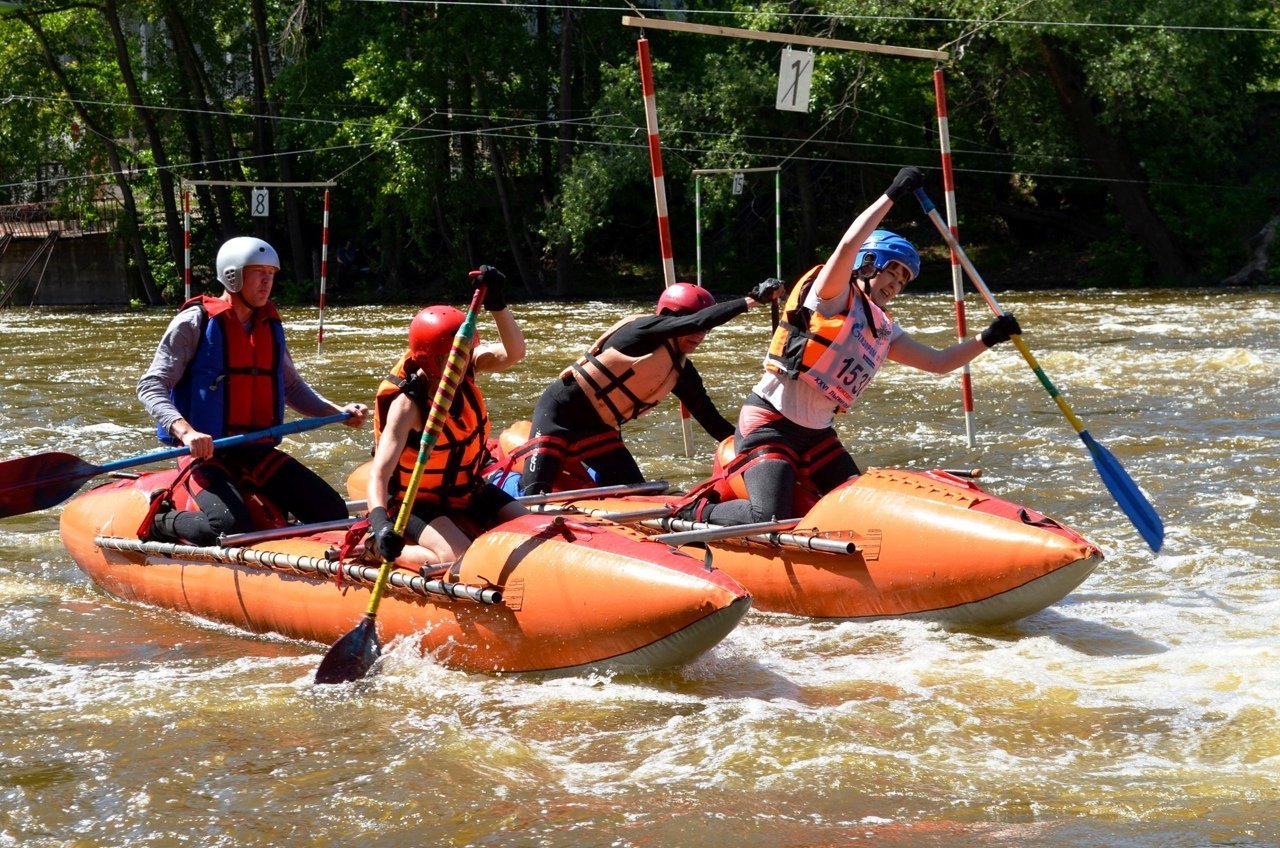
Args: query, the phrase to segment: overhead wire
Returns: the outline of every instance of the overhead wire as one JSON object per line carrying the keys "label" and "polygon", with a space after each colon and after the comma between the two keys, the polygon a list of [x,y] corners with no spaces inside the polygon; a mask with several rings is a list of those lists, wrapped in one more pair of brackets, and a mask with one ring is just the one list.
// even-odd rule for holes
{"label": "overhead wire", "polygon": [[[832,165],[883,167],[890,168],[908,164],[853,158],[834,158],[830,156],[800,156],[794,151],[783,155],[747,150],[711,150],[707,148],[672,144],[664,146],[664,151],[685,156],[706,158],[711,156],[782,165],[788,162],[802,161]],[[229,164],[275,158],[281,155],[302,156],[339,150],[352,150],[378,146],[384,142],[370,141],[281,151],[269,154],[252,155],[200,162],[168,165],[168,170],[173,171],[204,167],[214,164]],[[506,132],[505,129],[441,130],[409,137],[410,128],[396,138],[403,143],[465,135],[506,139],[530,143],[558,143],[558,139]],[[1098,183],[1115,183],[1115,179],[1086,175],[1066,175],[1055,173],[1020,170],[1019,174],[1028,178]],[[0,185],[0,189],[38,184],[49,185],[94,179],[111,178],[113,173],[79,175]],[[1211,188],[1227,190],[1252,190],[1248,186],[1212,185],[1174,181],[1148,181],[1134,180],[1129,182],[1150,184],[1181,188]],[[575,139],[576,145],[647,150],[647,143],[589,139]],[[1010,172],[1006,169],[993,169],[957,167],[956,172],[979,175],[1005,176]],[[139,173],[155,173],[161,169],[157,166],[137,169]],[[555,125],[558,121],[530,122],[529,126],[538,124]],[[831,142],[835,144],[870,146],[847,142]],[[935,166],[923,165],[924,170],[933,170]],[[896,149],[903,149],[896,145],[882,145]],[[933,148],[910,148],[929,151]],[[688,131],[695,135],[704,133]],[[680,134],[673,130],[670,135]]]}
{"label": "overhead wire", "polygon": [[[1008,19],[958,18],[813,12],[794,12],[770,9],[767,14],[772,18],[804,20],[813,18],[828,21],[859,21],[885,23],[969,24],[1097,29],[1144,29],[1173,31],[1280,34],[1280,28],[1162,24],[1134,22],[1068,21]],[[589,6],[570,3],[547,3],[487,2],[483,0],[342,0],[342,2],[384,5],[415,5],[481,7],[511,11],[567,10],[626,13],[635,9],[631,4]],[[688,16],[755,17],[761,12],[728,9],[684,8],[677,9],[653,8],[648,10],[657,13],[673,12]]]}
{"label": "overhead wire", "polygon": [[[950,42],[947,47],[973,37],[981,29],[999,25],[1052,26],[1059,27],[1153,29],[1184,31],[1278,33],[1280,29],[1261,27],[1202,26],[1124,22],[1023,20],[1010,18],[1032,2],[1027,0],[1020,5],[994,18],[957,18],[812,12],[768,11],[771,17],[800,20],[819,19],[828,21],[911,22],[935,24],[973,24],[973,28]],[[409,5],[428,3],[434,6],[482,7],[497,10],[562,10],[612,12],[637,11],[633,4],[588,6],[578,4],[487,2],[483,0],[344,0],[351,3],[368,3],[388,5]],[[373,127],[373,122],[299,117],[285,117],[244,113],[233,113],[149,104],[151,110],[235,116],[288,122]],[[687,16],[712,15],[736,17],[753,16],[758,12],[726,9],[684,8],[679,13]],[[838,111],[796,148],[792,156],[809,143],[839,115]],[[956,154],[1021,156],[1026,159],[1025,154],[956,150]],[[96,101],[80,101],[86,105],[134,107],[131,105]],[[796,140],[762,136],[751,136],[756,139],[791,143]],[[306,152],[364,146],[358,145],[335,145]],[[1092,179],[1081,176],[1054,174],[1058,179]],[[345,174],[365,160],[367,156],[338,173]],[[549,125],[571,122],[566,119],[539,123]],[[29,100],[54,100],[59,98],[42,98],[27,94]],[[897,120],[888,116],[878,115],[882,120]],[[1067,162],[1089,161],[1072,157]],[[254,157],[242,157],[240,161],[251,161]],[[11,94],[4,102],[16,99]],[[190,163],[191,168],[203,163]],[[654,12],[667,11],[655,7]],[[842,142],[823,142],[828,145]]]}
{"label": "overhead wire", "polygon": [[[620,117],[622,113],[607,113],[579,118],[551,119],[536,121],[521,119],[492,130],[454,128],[417,136],[412,140],[424,140],[449,135],[470,135],[481,136],[505,130],[504,138],[523,138],[509,133],[514,130],[573,125],[597,129],[636,133],[642,131],[642,126],[607,122]],[[371,129],[377,126],[376,122],[285,116],[274,116],[183,107],[149,106],[150,109],[221,117],[267,119],[283,123],[298,123]],[[866,109],[843,106],[838,108],[814,131],[780,161],[785,162],[792,158],[843,113],[851,108],[858,114],[916,129],[924,136],[937,132],[932,126],[915,123]],[[669,136],[685,136],[738,139],[785,145],[796,145],[796,138],[747,133],[730,133],[674,127],[666,131]],[[964,148],[954,150],[957,155],[1047,160],[1067,165],[1091,162],[1088,157],[1064,157]],[[433,109],[426,119],[408,127],[391,127],[400,132],[390,143],[401,140],[428,119],[437,116],[493,121],[507,119],[500,111],[494,111],[484,114]],[[932,146],[864,142],[825,138],[820,141],[827,148],[860,148],[933,152]],[[267,154],[171,165],[174,170],[271,158]],[[331,145],[288,152],[295,155],[366,147],[389,143],[385,141]],[[11,95],[11,99],[53,103],[67,102],[66,98],[24,94]],[[84,105],[132,110],[134,104],[123,102],[81,100]],[[716,156],[719,151],[686,146],[680,150]],[[367,156],[330,178],[335,180],[365,160]],[[1074,179],[1071,174],[1055,174],[1061,179]],[[866,163],[866,160],[830,160],[844,162]],[[762,155],[777,158],[775,154],[745,154]],[[594,143],[584,139],[576,139],[582,143]]]}

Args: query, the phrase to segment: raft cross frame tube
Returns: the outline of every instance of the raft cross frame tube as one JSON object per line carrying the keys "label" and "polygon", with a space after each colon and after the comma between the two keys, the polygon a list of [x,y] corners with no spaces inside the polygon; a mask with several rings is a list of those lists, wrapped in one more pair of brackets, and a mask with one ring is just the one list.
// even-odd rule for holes
{"label": "raft cross frame tube", "polygon": [[[162,542],[146,542],[128,538],[96,536],[93,543],[101,548],[178,559],[197,559],[232,565],[259,567],[276,570],[290,570],[325,578],[341,576],[362,584],[376,584],[379,568],[355,563],[342,563],[320,558],[247,548],[228,548],[216,546],[199,546]],[[452,583],[394,571],[387,579],[390,585],[424,597],[444,597],[491,605],[503,603],[502,590],[497,587]]]}

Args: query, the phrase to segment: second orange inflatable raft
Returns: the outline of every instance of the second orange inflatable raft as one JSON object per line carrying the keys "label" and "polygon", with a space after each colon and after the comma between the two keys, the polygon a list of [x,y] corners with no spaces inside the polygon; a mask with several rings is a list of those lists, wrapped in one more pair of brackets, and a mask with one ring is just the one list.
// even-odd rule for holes
{"label": "second orange inflatable raft", "polygon": [[[710,541],[711,562],[751,591],[756,609],[817,618],[858,619],[909,617],[964,624],[999,624],[1022,618],[1056,603],[1086,579],[1103,559],[1100,549],[1073,530],[1041,514],[985,492],[974,483],[939,470],[920,472],[890,469],[871,469],[826,495],[789,531]],[[644,511],[676,502],[672,497],[573,501],[563,507],[625,521],[626,512],[644,515]],[[653,533],[694,530],[707,527],[669,519],[647,518],[639,523]]]}
{"label": "second orange inflatable raft", "polygon": [[[940,470],[871,469],[824,496],[789,530],[709,541],[685,549],[697,556],[709,547],[713,564],[742,584],[753,596],[755,609],[816,618],[842,619],[919,618],[962,624],[1003,624],[1053,605],[1081,584],[1103,560],[1102,550],[1074,530],[1038,512],[989,493],[972,480]],[[642,528],[651,535],[712,528],[667,518],[678,497],[625,497],[579,500],[546,509],[609,517]],[[491,445],[501,467],[518,474],[520,464],[501,461],[527,438],[527,422],[516,422]],[[581,484],[575,479],[565,478],[563,489]],[[722,496],[733,497],[722,484]]]}

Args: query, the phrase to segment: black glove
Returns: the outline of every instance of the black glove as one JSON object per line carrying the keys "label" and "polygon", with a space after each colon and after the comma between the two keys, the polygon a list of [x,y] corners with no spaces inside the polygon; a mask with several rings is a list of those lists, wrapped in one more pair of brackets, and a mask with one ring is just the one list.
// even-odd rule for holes
{"label": "black glove", "polygon": [[885,193],[887,197],[896,202],[902,195],[913,192],[924,185],[924,176],[918,168],[908,166],[901,169]]}
{"label": "black glove", "polygon": [[748,296],[759,303],[768,303],[780,298],[785,291],[785,284],[780,280],[776,278],[768,278],[751,289]]}
{"label": "black glove", "polygon": [[382,507],[376,507],[369,512],[369,526],[377,552],[385,561],[392,562],[396,560],[403,551],[405,544],[404,538],[396,531],[388,516],[386,509]]}
{"label": "black glove", "polygon": [[481,265],[476,276],[476,286],[484,285],[486,289],[483,305],[485,309],[491,312],[499,311],[507,307],[504,294],[505,275],[493,266]]}
{"label": "black glove", "polygon": [[983,344],[988,348],[1000,343],[1008,341],[1012,335],[1023,333],[1015,317],[1011,314],[1006,313],[999,316],[981,333],[980,337]]}

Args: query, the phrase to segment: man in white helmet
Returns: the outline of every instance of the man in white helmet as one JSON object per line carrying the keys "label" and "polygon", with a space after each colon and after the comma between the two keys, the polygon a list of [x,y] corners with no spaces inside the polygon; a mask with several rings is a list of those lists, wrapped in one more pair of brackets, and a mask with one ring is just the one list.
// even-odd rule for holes
{"label": "man in white helmet", "polygon": [[356,402],[341,407],[316,393],[297,372],[287,348],[280,316],[270,296],[281,261],[271,244],[253,237],[235,237],[224,243],[217,253],[216,271],[224,290],[220,297],[197,296],[185,303],[163,334],[151,364],[138,382],[137,395],[157,425],[157,435],[167,444],[188,446],[191,455],[181,463],[189,473],[168,497],[158,501],[149,530],[150,537],[212,546],[221,534],[253,530],[256,498],[248,498],[249,490],[264,497],[279,510],[307,523],[346,518],[345,499],[309,468],[271,445],[255,444],[222,451],[214,458],[214,439],[266,429],[282,423],[286,405],[305,416],[318,417],[348,411],[347,426],[362,427],[368,408]]}

